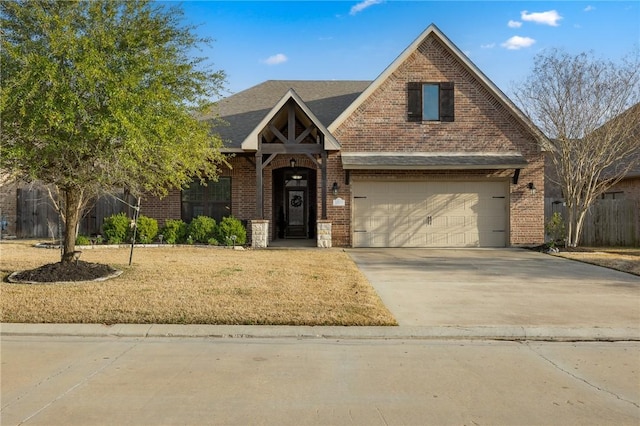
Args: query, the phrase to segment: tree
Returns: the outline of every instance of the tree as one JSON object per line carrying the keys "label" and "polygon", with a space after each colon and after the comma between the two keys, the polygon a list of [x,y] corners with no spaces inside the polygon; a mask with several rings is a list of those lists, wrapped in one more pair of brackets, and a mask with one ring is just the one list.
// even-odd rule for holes
{"label": "tree", "polygon": [[218,166],[225,160],[220,152],[221,140],[211,132],[212,123],[197,119],[212,106],[210,100],[223,90],[224,72],[209,69],[204,58],[192,58],[193,52],[210,41],[196,36],[194,27],[181,24],[183,10],[144,0],[89,0],[73,1],[42,0],[34,1],[20,0],[0,3],[2,78],[0,84],[0,111],[3,121],[0,158],[0,172],[18,173],[21,178],[53,186],[60,196],[56,204],[66,224],[62,261],[72,261],[78,221],[87,200],[103,192],[125,187],[136,196],[146,192],[162,196],[172,187],[178,188],[191,180],[217,176]]}
{"label": "tree", "polygon": [[566,230],[566,246],[578,246],[585,216],[591,204],[640,162],[640,99],[640,61],[636,58],[626,57],[619,64],[595,58],[593,54],[581,53],[574,56],[559,50],[540,53],[535,59],[533,71],[522,84],[514,89],[515,95],[523,110],[549,137],[543,148],[548,152],[556,173],[546,175],[561,187],[567,207]]}

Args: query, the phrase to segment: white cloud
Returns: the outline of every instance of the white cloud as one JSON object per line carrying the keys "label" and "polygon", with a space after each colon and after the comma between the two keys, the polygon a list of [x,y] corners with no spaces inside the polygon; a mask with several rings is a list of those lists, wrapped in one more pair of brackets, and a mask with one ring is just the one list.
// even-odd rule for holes
{"label": "white cloud", "polygon": [[595,10],[595,7],[590,5],[586,6],[588,7],[585,7],[583,11],[585,12],[589,12]]}
{"label": "white cloud", "polygon": [[563,19],[556,10],[551,10],[544,12],[537,12],[529,13],[526,11],[521,11],[521,19],[524,21],[534,22],[538,24],[541,24],[553,26],[559,26],[558,21]]}
{"label": "white cloud", "polygon": [[351,7],[350,11],[350,15],[355,15],[360,12],[366,9],[367,8],[377,4],[383,3],[384,0],[364,0]]}
{"label": "white cloud", "polygon": [[277,53],[279,54],[273,55],[262,61],[264,63],[270,65],[277,65],[285,62],[289,59],[288,58],[287,56],[281,53]]}
{"label": "white cloud", "polygon": [[534,39],[527,37],[514,36],[510,38],[505,42],[500,45],[509,50],[518,50],[522,48],[526,48],[529,47],[535,43]]}
{"label": "white cloud", "polygon": [[490,43],[488,44],[482,44],[480,47],[483,49],[490,49],[495,47],[495,43]]}
{"label": "white cloud", "polygon": [[509,26],[507,27],[514,28],[519,28],[522,26],[522,22],[518,21],[510,20],[509,21],[507,25]]}

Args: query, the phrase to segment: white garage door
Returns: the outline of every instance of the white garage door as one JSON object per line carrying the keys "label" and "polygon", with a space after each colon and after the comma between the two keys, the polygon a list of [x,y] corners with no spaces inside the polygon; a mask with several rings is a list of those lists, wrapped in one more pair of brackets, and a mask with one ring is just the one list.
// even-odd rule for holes
{"label": "white garage door", "polygon": [[504,182],[357,182],[353,183],[354,208],[353,237],[353,247],[506,247],[507,232],[508,184]]}

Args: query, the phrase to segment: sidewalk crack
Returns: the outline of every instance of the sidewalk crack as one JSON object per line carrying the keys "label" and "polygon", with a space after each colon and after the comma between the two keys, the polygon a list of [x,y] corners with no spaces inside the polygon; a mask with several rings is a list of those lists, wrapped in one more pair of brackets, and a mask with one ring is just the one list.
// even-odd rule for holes
{"label": "sidewalk crack", "polygon": [[574,373],[560,366],[555,362],[538,351],[529,344],[529,342],[525,342],[526,346],[534,353],[560,371],[575,379],[584,383],[590,387],[596,390],[610,395],[621,401],[628,403],[640,409],[640,404],[630,400],[626,399],[615,393],[609,390],[605,389],[590,382],[586,379],[577,375]]}
{"label": "sidewalk crack", "polygon": [[[134,344],[124,350],[119,354],[111,359],[106,363],[98,368],[57,396],[37,410],[19,422],[18,425],[21,425],[29,421],[51,406],[58,401],[62,399],[79,387],[89,382],[94,377],[109,367],[133,349],[138,346],[138,342],[135,342]],[[38,386],[43,382],[50,379],[50,376],[36,385],[36,387]],[[55,374],[54,376],[62,375],[62,371]],[[68,370],[73,367],[70,365],[64,370]]]}

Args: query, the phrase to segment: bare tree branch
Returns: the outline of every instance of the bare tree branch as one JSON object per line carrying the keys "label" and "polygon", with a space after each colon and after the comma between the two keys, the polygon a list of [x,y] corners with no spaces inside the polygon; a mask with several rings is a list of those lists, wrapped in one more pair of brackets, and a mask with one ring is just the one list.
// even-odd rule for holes
{"label": "bare tree branch", "polygon": [[621,64],[595,59],[593,54],[583,53],[573,56],[559,50],[553,50],[536,56],[533,72],[523,84],[514,90],[516,100],[520,103],[522,109],[550,138],[543,148],[549,153],[556,175],[556,183],[562,188],[568,211],[567,226],[567,246],[578,246],[584,219],[589,206],[630,171],[640,165],[640,69],[640,62],[637,54],[625,58]]}

